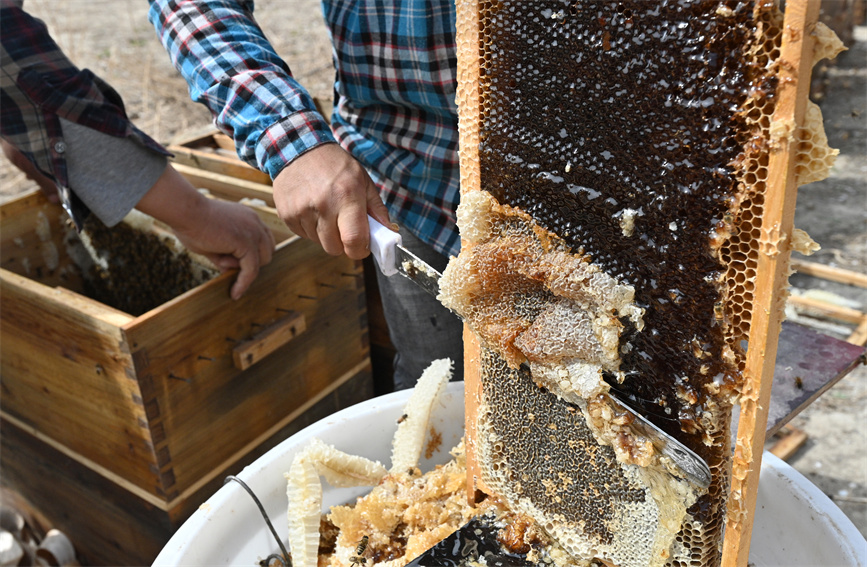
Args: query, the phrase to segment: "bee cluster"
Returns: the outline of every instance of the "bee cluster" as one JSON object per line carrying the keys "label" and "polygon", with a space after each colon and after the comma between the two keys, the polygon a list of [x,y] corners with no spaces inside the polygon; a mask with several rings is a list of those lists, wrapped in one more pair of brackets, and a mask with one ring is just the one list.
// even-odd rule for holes
{"label": "bee cluster", "polygon": [[67,239],[67,246],[81,272],[84,295],[132,315],[137,316],[157,307],[212,278],[218,273],[216,269],[193,260],[189,254],[172,235],[162,234],[125,222],[108,228],[92,214],[79,235],[71,231]]}

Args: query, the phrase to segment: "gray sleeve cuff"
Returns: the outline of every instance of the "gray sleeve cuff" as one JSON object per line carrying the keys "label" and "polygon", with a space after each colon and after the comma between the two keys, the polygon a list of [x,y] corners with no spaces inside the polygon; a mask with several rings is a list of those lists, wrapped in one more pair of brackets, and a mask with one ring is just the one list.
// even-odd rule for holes
{"label": "gray sleeve cuff", "polygon": [[150,189],[162,174],[167,164],[167,158],[143,146],[133,139],[114,137],[60,118],[65,145],[69,187],[105,225],[112,226],[120,222]]}

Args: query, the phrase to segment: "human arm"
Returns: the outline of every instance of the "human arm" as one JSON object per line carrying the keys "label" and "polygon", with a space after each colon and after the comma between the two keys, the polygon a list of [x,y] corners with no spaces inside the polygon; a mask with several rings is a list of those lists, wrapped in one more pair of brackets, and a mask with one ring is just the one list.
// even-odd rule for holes
{"label": "human arm", "polygon": [[312,98],[292,76],[288,66],[277,55],[254,20],[246,3],[238,0],[212,0],[196,2],[179,2],[171,0],[153,0],[148,14],[173,63],[187,81],[192,99],[208,106],[219,129],[232,135],[239,156],[248,163],[269,174],[274,181],[274,195],[279,215],[293,231],[320,244],[330,254],[346,253],[351,258],[363,258],[368,252],[367,212],[385,225],[390,225],[387,211],[367,173],[351,156],[337,146],[327,121],[316,111]]}
{"label": "human arm", "polygon": [[[270,262],[275,244],[271,233],[254,212],[242,205],[209,199],[200,193],[168,163],[162,173],[134,207],[168,225],[189,250],[206,256],[222,271],[239,268],[240,272],[231,290],[232,299],[238,299],[247,290],[258,274],[259,267]],[[55,203],[59,201],[54,181],[38,171],[32,163],[11,144],[4,140],[2,144],[3,152],[13,164],[39,185],[49,200]]]}
{"label": "human arm", "polygon": [[113,226],[135,207],[168,224],[188,248],[211,258],[220,269],[241,268],[232,290],[233,297],[239,297],[256,277],[259,265],[269,262],[274,245],[272,236],[252,211],[240,205],[213,202],[201,195],[167,163],[165,149],[133,126],[127,117],[119,94],[90,71],[78,69],[65,55],[49,34],[45,25],[22,10],[20,5],[4,0],[2,4],[3,75],[7,78],[2,85],[2,149],[10,161],[37,183],[51,200],[58,201],[58,186],[67,209],[79,227],[89,211],[108,226]]}
{"label": "human arm", "polygon": [[239,273],[231,289],[231,297],[236,300],[243,295],[258,275],[260,266],[268,264],[271,260],[275,244],[273,236],[254,212],[243,205],[210,199],[199,192],[169,164],[151,188],[138,202],[136,209],[168,225],[187,249],[206,256],[222,271],[239,268]]}

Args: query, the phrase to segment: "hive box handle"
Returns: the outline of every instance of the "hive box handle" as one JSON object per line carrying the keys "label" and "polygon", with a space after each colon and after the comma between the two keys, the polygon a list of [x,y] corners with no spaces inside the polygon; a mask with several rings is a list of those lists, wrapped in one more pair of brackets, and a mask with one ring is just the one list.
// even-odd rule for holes
{"label": "hive box handle", "polygon": [[293,311],[266,327],[250,339],[238,344],[233,350],[233,358],[235,367],[240,370],[245,370],[269,354],[286,344],[306,330],[306,323],[304,315]]}

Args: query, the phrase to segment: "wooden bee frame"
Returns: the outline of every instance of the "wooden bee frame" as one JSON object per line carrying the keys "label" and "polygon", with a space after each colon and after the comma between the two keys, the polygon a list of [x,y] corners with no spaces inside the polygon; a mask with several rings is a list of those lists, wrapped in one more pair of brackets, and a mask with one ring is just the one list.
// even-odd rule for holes
{"label": "wooden bee frame", "polygon": [[[803,123],[813,61],[814,40],[812,33],[819,11],[819,0],[794,0],[786,3],[779,87],[775,95],[779,100],[772,120],[790,134],[774,141],[778,146],[771,155],[765,213],[762,220],[762,243],[750,331],[749,353],[745,369],[746,381],[742,402],[731,490],[736,497],[729,500],[722,563],[725,567],[745,567],[747,563],[759,475],[777,347],[783,313],[784,291],[787,285],[793,219],[797,188],[795,164],[799,139],[796,134]],[[458,54],[458,89],[460,140],[461,192],[466,193],[481,190],[479,158],[480,100],[479,82],[480,72],[479,1],[469,0],[457,2]],[[480,347],[474,333],[467,328],[465,335],[466,418],[468,493],[471,500],[487,490],[482,480],[476,457],[476,428],[481,388]]]}

